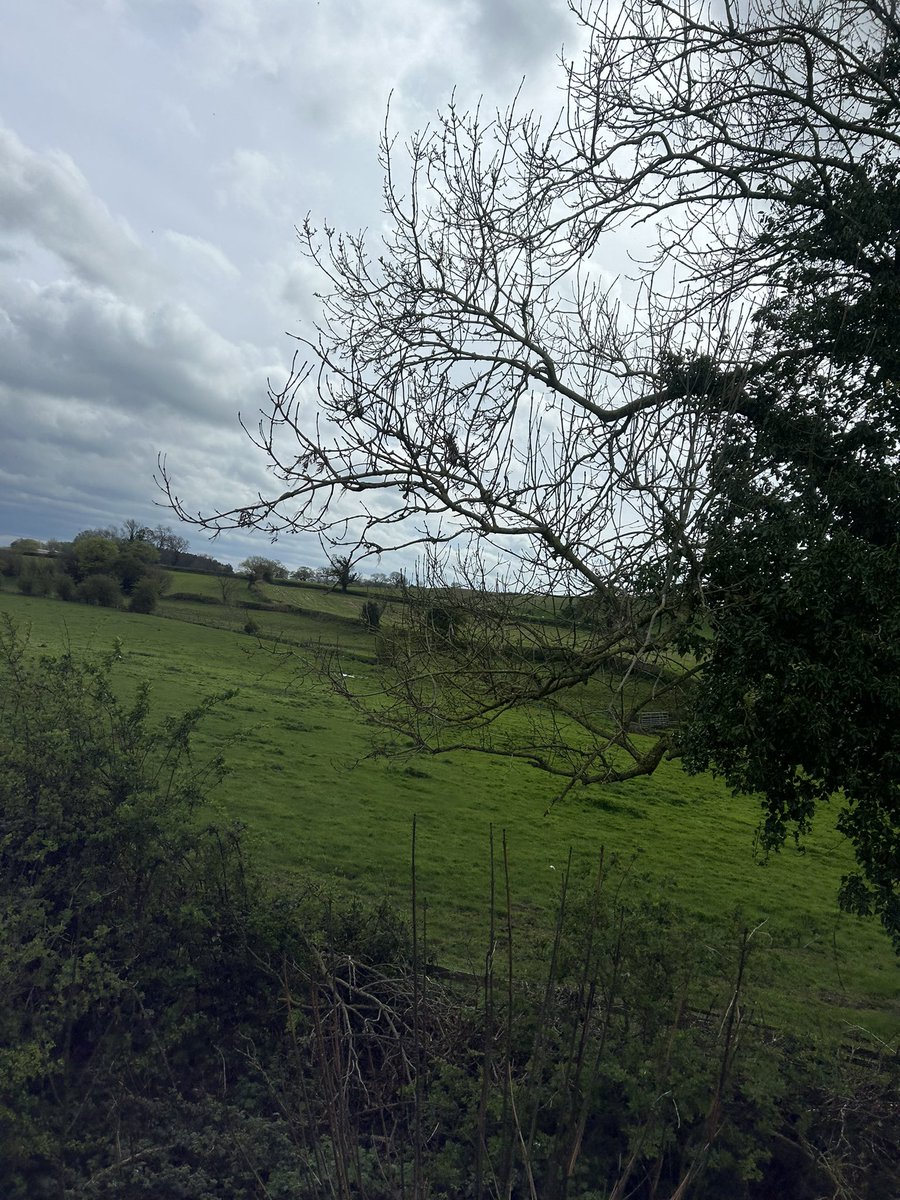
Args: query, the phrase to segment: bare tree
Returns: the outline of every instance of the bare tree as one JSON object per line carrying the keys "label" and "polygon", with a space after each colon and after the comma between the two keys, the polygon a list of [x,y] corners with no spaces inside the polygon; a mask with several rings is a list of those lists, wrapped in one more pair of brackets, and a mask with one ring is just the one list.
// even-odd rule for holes
{"label": "bare tree", "polygon": [[359,577],[353,570],[353,560],[347,556],[335,556],[325,570],[326,576],[334,581],[334,586],[338,587],[340,591],[346,593],[349,586],[358,581]]}
{"label": "bare tree", "polygon": [[160,524],[152,530],[146,530],[145,534],[148,540],[158,548],[165,561],[169,563],[176,563],[180,555],[188,552],[189,544],[186,538],[176,533],[168,526],[164,526]]}
{"label": "bare tree", "polygon": [[[666,728],[650,744],[639,736],[642,713],[677,712],[697,667],[682,654],[682,628],[704,605],[704,532],[724,468],[717,449],[753,385],[784,353],[816,362],[817,347],[778,345],[750,314],[777,289],[784,248],[770,222],[774,211],[802,221],[827,211],[835,185],[875,154],[895,155],[900,142],[899,27],[894,0],[726,0],[725,4],[634,0],[573,6],[589,44],[582,61],[565,63],[568,105],[548,124],[514,106],[493,116],[449,108],[401,148],[386,129],[382,146],[387,224],[382,246],[305,221],[300,244],[322,278],[321,316],[315,331],[301,336],[294,369],[251,435],[276,478],[271,497],[199,517],[187,510],[163,464],[163,481],[177,515],[207,528],[258,527],[270,535],[309,530],[360,555],[422,546],[422,605],[407,605],[408,625],[385,640],[387,704],[378,702],[381,722],[421,748],[464,747],[523,757],[573,783],[624,778],[653,770],[672,743]],[[637,229],[646,240],[646,258],[616,279],[605,264],[620,260],[623,231]],[[473,609],[466,624],[434,622],[435,595],[445,607]],[[315,389],[319,419],[307,425],[304,400]]]}
{"label": "bare tree", "polygon": [[121,539],[129,542],[137,540],[142,541],[153,541],[153,531],[133,518],[129,518],[123,524],[121,532]]}

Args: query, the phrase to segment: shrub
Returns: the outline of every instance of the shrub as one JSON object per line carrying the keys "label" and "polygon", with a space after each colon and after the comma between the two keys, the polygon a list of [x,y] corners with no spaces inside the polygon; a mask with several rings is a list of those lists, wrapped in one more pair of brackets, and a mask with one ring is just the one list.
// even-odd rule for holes
{"label": "shrub", "polygon": [[240,569],[245,572],[252,584],[260,580],[271,583],[276,579],[287,575],[287,568],[277,560],[272,560],[259,555],[247,557],[240,565]]}
{"label": "shrub", "polygon": [[97,574],[86,577],[78,586],[76,592],[76,598],[83,603],[107,607],[118,607],[121,600],[121,593],[117,581],[111,576],[103,574]]}
{"label": "shrub", "polygon": [[37,563],[28,560],[23,566],[17,581],[18,589],[22,594],[32,596],[48,596],[54,589],[54,572],[51,564],[43,563]]}
{"label": "shrub", "polygon": [[258,635],[260,631],[260,627],[253,617],[249,617],[243,627],[244,632],[252,636]]}
{"label": "shrub", "polygon": [[57,597],[61,600],[66,601],[71,601],[75,596],[76,590],[76,586],[71,576],[67,574],[60,574],[55,577],[55,585]]}
{"label": "shrub", "polygon": [[379,603],[373,600],[366,600],[361,607],[361,619],[366,626],[372,630],[378,629],[383,609]]}
{"label": "shrub", "polygon": [[[239,830],[211,828],[196,816],[206,794],[222,774],[219,760],[199,764],[190,754],[191,736],[209,705],[157,724],[150,717],[146,685],[126,705],[117,701],[112,673],[116,652],[99,663],[82,664],[69,655],[37,661],[9,623],[0,626],[0,912],[0,1155],[4,1200],[52,1195],[72,1197],[257,1195],[253,1174],[268,1167],[287,1172],[281,1196],[299,1194],[283,1123],[270,1120],[254,1087],[242,1084],[242,1043],[270,1041],[277,1027],[266,963],[301,957],[292,927],[251,885],[241,856]],[[227,1066],[230,1092],[212,1086]]]}
{"label": "shrub", "polygon": [[7,550],[0,552],[0,574],[8,578],[16,578],[20,574],[22,567],[22,557]]}
{"label": "shrub", "polygon": [[441,639],[448,641],[455,641],[461,633],[467,621],[467,614],[461,606],[441,602],[429,605],[423,614],[426,629],[435,634]]}
{"label": "shrub", "polygon": [[130,611],[142,614],[149,614],[155,611],[159,598],[158,588],[155,580],[146,576],[134,585],[129,606]]}

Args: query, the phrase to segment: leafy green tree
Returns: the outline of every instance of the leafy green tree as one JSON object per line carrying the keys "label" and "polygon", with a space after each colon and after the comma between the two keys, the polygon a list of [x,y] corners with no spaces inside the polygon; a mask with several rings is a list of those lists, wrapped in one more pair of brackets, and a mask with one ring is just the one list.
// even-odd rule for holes
{"label": "leafy green tree", "polygon": [[272,583],[275,579],[287,576],[287,569],[281,562],[261,556],[250,556],[240,563],[240,569],[245,572],[252,582],[261,581]]}
{"label": "leafy green tree", "polygon": [[105,607],[119,607],[122,597],[118,582],[113,576],[105,574],[92,574],[83,579],[77,586],[75,594],[77,600],[83,603]]}
{"label": "leafy green tree", "polygon": [[55,576],[55,586],[57,597],[61,600],[66,601],[70,601],[75,598],[76,590],[76,584],[70,575],[64,573],[60,573]]}
{"label": "leafy green tree", "polygon": [[133,536],[117,537],[114,531],[83,531],[69,544],[60,544],[60,556],[63,569],[79,584],[93,574],[111,575],[116,577],[123,592],[129,596],[138,582],[151,571],[160,558],[160,551],[147,535],[150,531],[138,526]]}
{"label": "leafy green tree", "polygon": [[9,578],[13,578],[17,577],[21,570],[22,564],[22,556],[9,550],[4,550],[0,552],[0,575]]}
{"label": "leafy green tree", "polygon": [[133,588],[129,605],[130,611],[143,614],[149,614],[155,611],[159,600],[160,593],[154,580],[144,577]]}
{"label": "leafy green tree", "polygon": [[22,560],[21,568],[17,581],[18,588],[24,595],[41,596],[49,595],[54,591],[56,574],[53,563],[43,559],[25,556]]}
{"label": "leafy green tree", "polygon": [[116,542],[119,536],[118,530],[114,527],[100,527],[96,528],[91,528],[79,531],[73,538],[73,545],[85,540],[98,538],[102,540]]}
{"label": "leafy green tree", "polygon": [[834,185],[818,216],[779,210],[763,237],[778,244],[784,275],[784,291],[757,314],[757,324],[778,354],[772,367],[755,375],[731,401],[731,414],[721,452],[722,483],[706,525],[707,628],[691,644],[705,655],[703,677],[684,742],[688,766],[719,770],[735,789],[764,795],[766,844],[778,848],[792,829],[799,836],[808,829],[818,805],[840,795],[839,827],[854,847],[859,869],[842,880],[842,905],[861,914],[877,912],[900,951],[900,576],[900,408],[897,403],[900,332],[895,316],[900,309],[900,164],[874,159]]}
{"label": "leafy green tree", "polygon": [[113,565],[113,569],[126,595],[130,595],[138,583],[159,559],[159,550],[148,541],[136,539],[118,542],[118,553]]}
{"label": "leafy green tree", "polygon": [[67,561],[67,566],[77,583],[91,575],[110,574],[114,571],[116,562],[119,556],[119,547],[116,540],[89,531],[84,534],[80,534],[73,540],[71,556]]}

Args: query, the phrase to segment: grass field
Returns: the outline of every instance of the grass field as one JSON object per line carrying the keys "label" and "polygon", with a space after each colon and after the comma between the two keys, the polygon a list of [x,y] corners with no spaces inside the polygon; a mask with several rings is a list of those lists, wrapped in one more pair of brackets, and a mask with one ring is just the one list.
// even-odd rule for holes
{"label": "grass field", "polygon": [[248,611],[207,601],[222,596],[215,578],[177,574],[171,591],[188,598],[165,600],[161,615],[143,616],[0,592],[0,610],[30,632],[37,653],[71,649],[96,655],[121,639],[123,686],[146,677],[159,711],[176,711],[210,694],[238,690],[208,718],[199,749],[225,753],[231,771],[216,802],[220,813],[247,822],[257,862],[277,877],[299,887],[307,877],[339,890],[408,906],[411,821],[417,816],[419,893],[428,900],[429,939],[445,964],[480,968],[488,935],[488,828],[508,831],[517,957],[526,964],[548,930],[570,846],[577,875],[589,875],[603,847],[631,867],[631,887],[650,896],[663,896],[708,923],[728,922],[737,908],[751,924],[767,921],[758,938],[767,951],[758,958],[756,1012],[763,1021],[830,1039],[863,1028],[877,1038],[896,1039],[900,1019],[897,962],[879,925],[837,913],[835,894],[840,877],[852,861],[826,810],[801,854],[790,847],[763,866],[753,855],[757,808],[750,798],[735,799],[711,776],[687,777],[671,762],[647,779],[585,790],[554,806],[552,781],[524,764],[474,755],[421,758],[391,763],[367,759],[368,729],[310,670],[309,645],[338,646],[359,687],[371,682],[373,636],[347,618],[358,614],[360,599],[312,589],[267,587],[268,596],[294,611],[252,613],[262,630],[259,638],[240,633]]}

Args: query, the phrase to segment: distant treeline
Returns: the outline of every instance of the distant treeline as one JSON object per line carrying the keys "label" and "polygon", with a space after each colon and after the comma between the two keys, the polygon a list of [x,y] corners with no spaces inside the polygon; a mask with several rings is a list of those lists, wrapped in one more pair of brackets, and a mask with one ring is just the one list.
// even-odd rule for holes
{"label": "distant treeline", "polygon": [[119,530],[113,527],[81,530],[71,541],[18,539],[7,549],[0,550],[0,579],[11,579],[24,595],[54,596],[58,599],[118,608],[127,603],[132,611],[146,613],[154,611],[161,595],[169,589],[170,577],[163,568],[202,570],[218,574],[232,574],[232,567],[207,556],[190,553],[186,540],[164,525],[152,529],[129,519]]}
{"label": "distant treeline", "polygon": [[142,543],[158,550],[157,562],[163,566],[218,574],[234,572],[231,564],[220,562],[211,556],[190,551],[187,539],[176,533],[169,526],[159,525],[151,528],[129,518],[120,528],[110,526],[85,529],[74,535],[71,541],[52,539],[44,541],[28,538],[14,540],[8,549],[0,552],[5,557],[10,553],[43,556],[57,556],[69,554],[73,545],[88,538],[96,538],[110,542]]}

